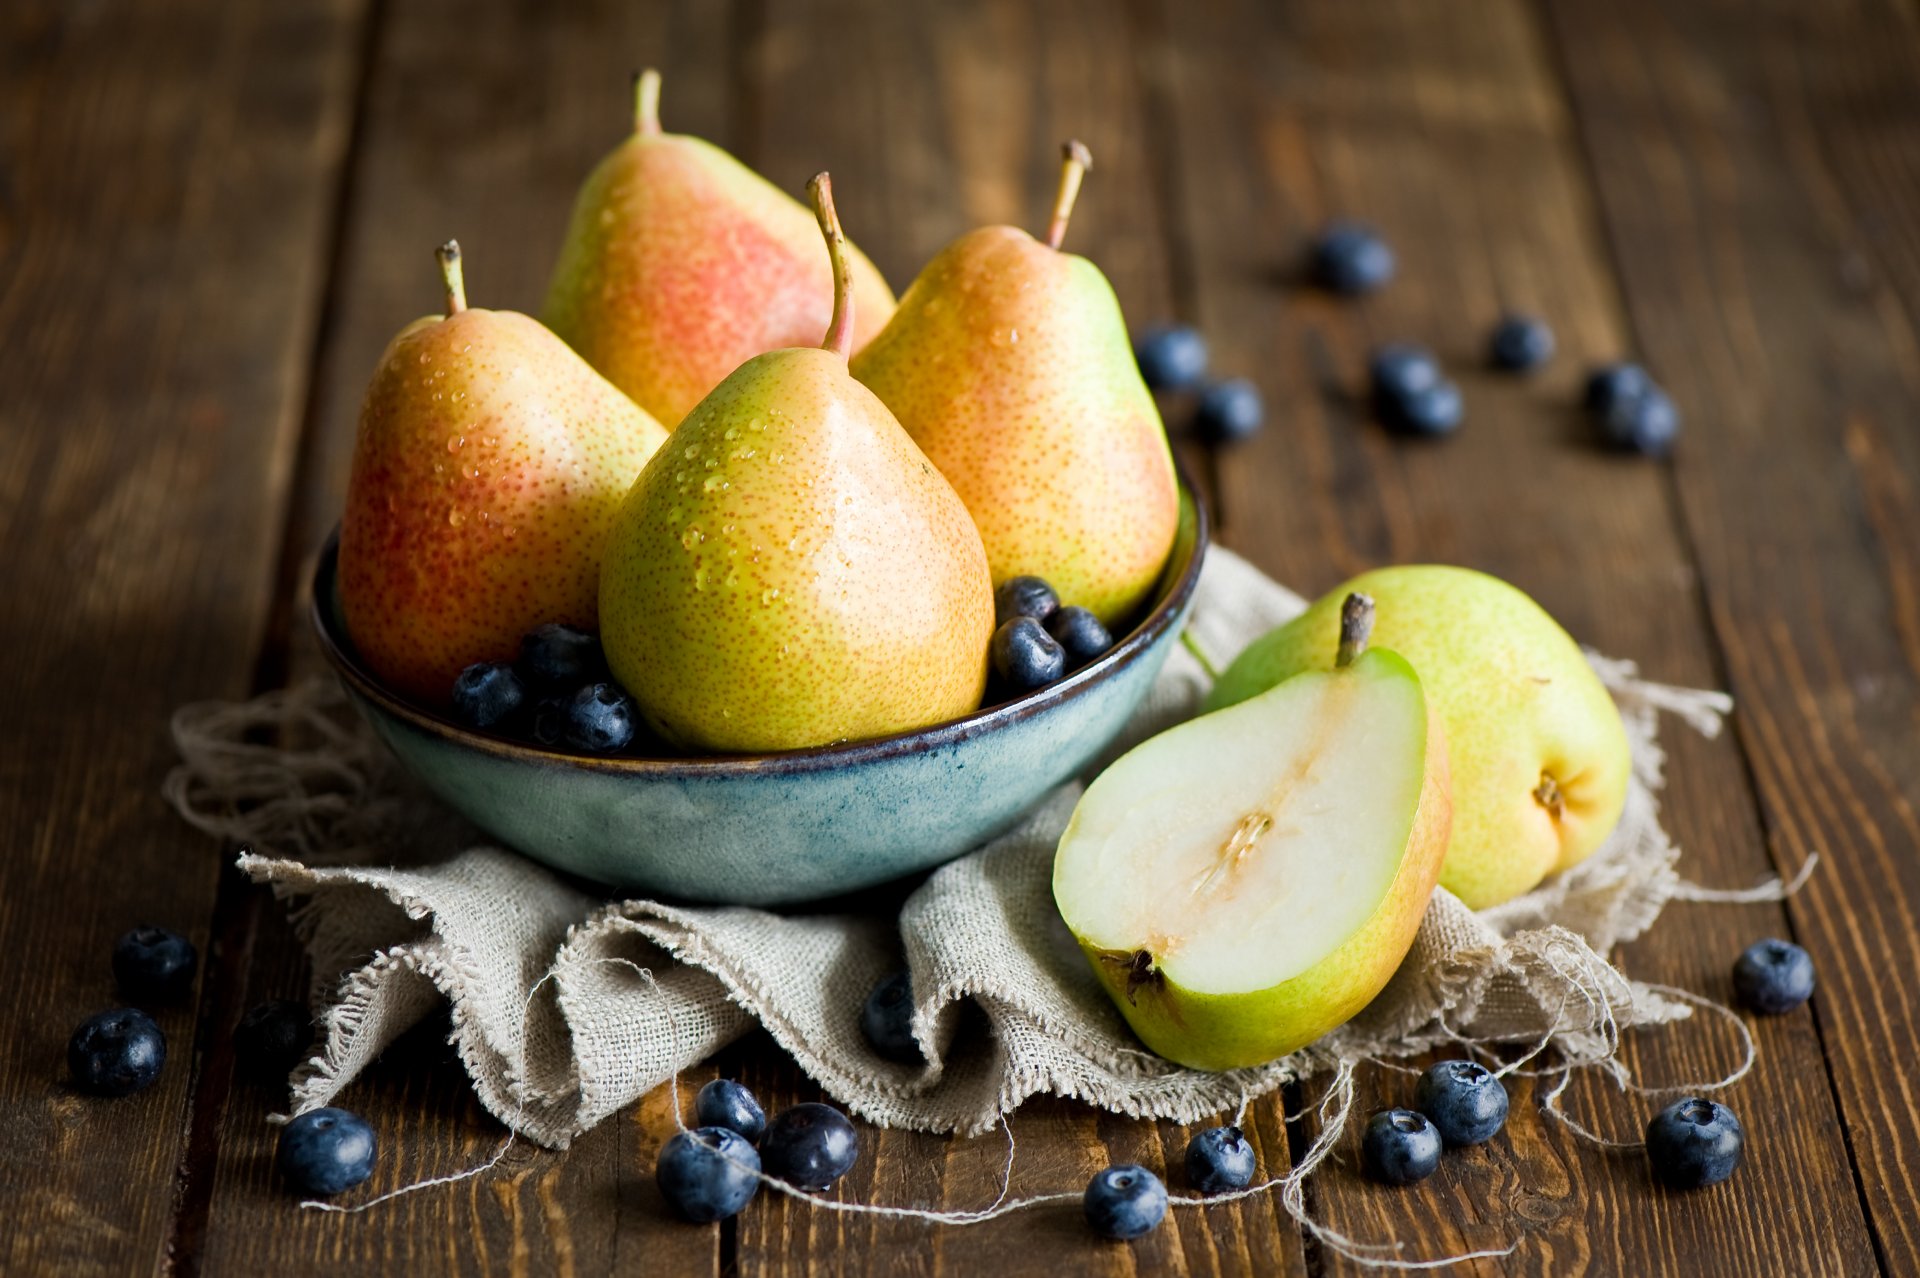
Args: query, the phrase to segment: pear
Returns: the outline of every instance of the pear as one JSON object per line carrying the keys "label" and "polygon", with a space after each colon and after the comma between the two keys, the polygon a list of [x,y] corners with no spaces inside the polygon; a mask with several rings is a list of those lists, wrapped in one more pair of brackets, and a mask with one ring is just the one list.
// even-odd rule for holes
{"label": "pear", "polygon": [[1419,671],[1448,731],[1454,782],[1455,830],[1440,882],[1473,909],[1486,908],[1514,897],[1590,855],[1616,826],[1623,809],[1631,767],[1627,739],[1617,708],[1574,642],[1546,611],[1522,591],[1494,577],[1456,566],[1402,566],[1368,572],[1321,598],[1304,614],[1248,646],[1216,683],[1207,703],[1211,708],[1231,705],[1304,670],[1326,668],[1332,655],[1340,601],[1349,591],[1369,592],[1378,602],[1377,640],[1405,656]]}
{"label": "pear", "polygon": [[[663,133],[658,119],[659,73],[648,69],[636,78],[636,130],[591,173],[577,198],[542,317],[565,341],[670,429],[740,363],[767,350],[813,343],[828,323],[833,288],[809,211],[722,149],[695,137]],[[879,331],[894,308],[894,294],[867,258],[849,247],[857,301],[856,347]]]}
{"label": "pear", "polygon": [[851,258],[834,212],[826,173],[810,184],[835,283],[831,320],[822,346],[772,351],[747,360],[695,407],[627,495],[610,534],[601,579],[602,640],[612,669],[658,734],[683,747],[716,752],[777,751],[905,731],[957,717],[977,708],[984,688],[994,608],[985,550],[961,500],[878,400],[847,372],[856,307]]}
{"label": "pear", "polygon": [[1122,623],[1147,599],[1172,547],[1179,510],[1165,427],[1137,367],[1114,291],[1094,263],[1060,249],[1081,180],[1092,160],[1083,145],[1068,142],[1052,224],[1044,244],[1018,228],[998,226],[972,230],[942,250],[911,285],[890,322],[853,362],[853,374],[878,395],[961,495],[982,533],[995,582],[1030,574],[1050,582],[1064,604],[1088,607],[1109,627]]}
{"label": "pear", "polygon": [[1247,701],[1174,727],[1134,748],[1099,775],[1082,797],[1057,848],[1052,880],[1056,905],[1121,1012],[1148,1048],[1180,1064],[1214,1071],[1261,1064],[1307,1045],[1363,1009],[1394,974],[1417,933],[1447,845],[1450,813],[1446,746],[1417,674],[1403,658],[1382,648],[1366,649],[1371,604],[1354,595],[1336,669],[1299,675]]}
{"label": "pear", "polygon": [[391,687],[429,705],[445,704],[456,674],[469,663],[512,657],[523,634],[546,621],[596,626],[600,548],[618,504],[667,432],[537,321],[519,313],[467,308],[458,244],[449,242],[438,251],[447,296],[447,314],[415,320],[390,342],[368,387],[359,419],[339,543],[338,588],[346,626],[365,663]]}

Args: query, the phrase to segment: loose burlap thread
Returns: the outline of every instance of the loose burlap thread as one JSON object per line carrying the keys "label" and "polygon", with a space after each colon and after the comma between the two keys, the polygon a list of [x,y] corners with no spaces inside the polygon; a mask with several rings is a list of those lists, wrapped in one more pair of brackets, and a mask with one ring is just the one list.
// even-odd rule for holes
{"label": "loose burlap thread", "polygon": [[[1700,897],[1676,872],[1677,850],[1657,820],[1664,765],[1656,719],[1664,711],[1713,736],[1732,705],[1724,695],[1645,682],[1631,664],[1588,654],[1626,721],[1634,769],[1621,825],[1592,858],[1516,900],[1476,914],[1445,890],[1435,891],[1411,951],[1386,989],[1361,1015],[1312,1046],[1264,1067],[1213,1074],[1174,1066],[1142,1049],[1097,984],[1051,903],[1051,854],[1082,787],[1064,785],[1012,832],[932,873],[893,911],[789,912],[610,899],[493,845],[413,784],[349,709],[335,681],[312,680],[244,702],[187,705],[173,721],[182,761],[165,782],[166,797],[192,825],[250,848],[239,865],[292,904],[292,921],[309,952],[322,1032],[316,1054],[291,1079],[295,1112],[327,1104],[400,1035],[443,1004],[451,1005],[452,1039],[482,1104],[518,1134],[555,1149],[759,1023],[833,1099],[875,1124],[966,1135],[986,1131],[1035,1093],[1072,1097],[1117,1113],[1190,1122],[1238,1108],[1285,1083],[1328,1072],[1349,1093],[1356,1062],[1397,1060],[1444,1042],[1556,1050],[1561,1071],[1599,1065],[1624,1078],[1613,1058],[1621,1029],[1683,1019],[1696,999],[1625,978],[1604,955],[1644,932],[1670,899]],[[1305,605],[1230,551],[1211,550],[1185,636],[1113,754],[1194,712],[1218,664]],[[859,1009],[875,982],[904,964],[912,974],[915,1031],[928,1064],[903,1066],[875,1055],[859,1030]]]}

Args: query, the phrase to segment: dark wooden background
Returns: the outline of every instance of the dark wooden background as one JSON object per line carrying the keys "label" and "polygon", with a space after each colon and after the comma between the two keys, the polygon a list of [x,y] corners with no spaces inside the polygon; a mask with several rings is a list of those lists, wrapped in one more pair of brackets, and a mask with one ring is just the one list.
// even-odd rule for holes
{"label": "dark wooden background", "polygon": [[[1677,905],[1619,959],[1628,972],[1725,998],[1732,957],[1760,935],[1790,935],[1812,949],[1822,982],[1810,1008],[1755,1025],[1761,1063],[1728,1097],[1751,1134],[1746,1166],[1729,1186],[1685,1197],[1653,1189],[1639,1159],[1596,1153],[1541,1117],[1523,1085],[1506,1134],[1402,1192],[1362,1181],[1351,1143],[1310,1189],[1314,1210],[1354,1237],[1406,1239],[1411,1257],[1523,1239],[1511,1269],[1566,1274],[1911,1272],[1920,1239],[1920,1141],[1914,1112],[1920,840],[1920,7],[1911,0],[1340,0],[612,3],[446,0],[8,0],[0,26],[0,971],[0,1273],[1314,1273],[1352,1270],[1303,1240],[1273,1200],[1181,1212],[1133,1247],[1096,1244],[1067,1207],[960,1231],[810,1212],[764,1196],[734,1223],[701,1229],[666,1221],[649,1176],[670,1103],[660,1092],[556,1156],[518,1149],[499,1172],[349,1219],[300,1212],[270,1178],[272,1090],[235,1079],[227,1037],[247,1004],[304,987],[280,912],[223,868],[229,853],[179,824],[158,799],[174,705],[274,686],[308,662],[291,608],[297,569],[337,514],[358,393],[386,338],[438,302],[431,246],[458,234],[477,306],[537,307],[575,186],[627,125],[627,74],[644,59],[666,69],[666,125],[717,139],[790,190],[830,167],[847,227],[899,287],[953,234],[988,220],[1040,224],[1067,133],[1098,156],[1071,238],[1108,271],[1134,324],[1179,317],[1204,328],[1219,371],[1254,376],[1271,409],[1265,435],[1227,456],[1180,446],[1211,492],[1224,541],[1309,594],[1377,562],[1444,559],[1496,571],[1540,598],[1580,638],[1671,682],[1731,689],[1736,731],[1709,743],[1673,725],[1666,817],[1696,881],[1739,887],[1823,853],[1811,885],[1786,905]],[[162,1018],[175,1052],[160,1085],[134,1100],[93,1102],[67,1088],[61,1056],[71,1026],[114,999],[105,959],[113,937],[143,919],[186,929],[211,957],[194,1004]],[[374,1190],[471,1165],[499,1139],[430,1027],[347,1095],[385,1142]],[[1015,1193],[1071,1188],[1115,1158],[1176,1165],[1186,1132],[1043,1102],[1021,1112]],[[1370,425],[1358,399],[1368,346],[1395,337],[1430,342],[1460,372],[1471,421],[1442,447],[1402,446]],[[1642,354],[1685,411],[1686,436],[1670,464],[1606,458],[1585,444],[1574,402],[1583,365]],[[877,1131],[844,1193],[867,1200],[967,1207],[990,1200],[1003,1146]],[[1340,303],[1298,286],[1298,247],[1323,218],[1352,212],[1377,221],[1401,252],[1400,280],[1363,303]],[[1530,383],[1478,371],[1485,330],[1506,305],[1549,316],[1562,354]],[[1646,1080],[1718,1077],[1736,1050],[1726,1030],[1702,1023],[1630,1043]],[[1270,1172],[1305,1148],[1312,1088],[1256,1106],[1249,1126]],[[778,1105],[815,1092],[763,1039],[716,1061]],[[1590,1125],[1630,1138],[1647,1108],[1590,1083],[1568,1098]],[[1401,1076],[1362,1073],[1363,1108],[1404,1093]]]}

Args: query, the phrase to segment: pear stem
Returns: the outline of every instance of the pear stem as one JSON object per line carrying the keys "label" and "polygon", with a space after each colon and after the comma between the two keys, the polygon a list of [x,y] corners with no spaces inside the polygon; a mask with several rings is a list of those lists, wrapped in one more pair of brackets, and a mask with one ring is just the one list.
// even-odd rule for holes
{"label": "pear stem", "polygon": [[1375,616],[1375,603],[1371,597],[1358,592],[1347,595],[1342,605],[1340,635],[1335,668],[1343,668],[1352,664],[1367,648]]}
{"label": "pear stem", "polygon": [[449,240],[436,250],[436,257],[439,263],[446,291],[446,315],[450,317],[465,311],[467,307],[461,251],[456,240]]}
{"label": "pear stem", "polygon": [[641,135],[658,135],[661,131],[658,112],[661,83],[661,75],[655,68],[648,68],[636,73],[634,78],[635,110],[635,132]]}
{"label": "pear stem", "polygon": [[1048,245],[1056,250],[1060,248],[1085,174],[1091,169],[1093,161],[1089,150],[1081,141],[1070,139],[1062,145],[1063,162],[1059,186],[1047,238]]}
{"label": "pear stem", "polygon": [[852,354],[854,311],[851,264],[844,235],[833,203],[830,176],[824,170],[809,181],[807,190],[814,207],[820,228],[826,241],[834,277],[834,301],[832,317],[821,346],[847,360]]}

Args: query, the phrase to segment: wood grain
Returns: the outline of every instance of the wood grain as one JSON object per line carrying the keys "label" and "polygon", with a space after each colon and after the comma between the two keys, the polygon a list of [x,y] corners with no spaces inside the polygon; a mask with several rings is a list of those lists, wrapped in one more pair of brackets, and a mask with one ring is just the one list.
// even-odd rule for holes
{"label": "wood grain", "polygon": [[1553,5],[1553,19],[1632,319],[1645,353],[1687,414],[1687,437],[1673,467],[1685,529],[1693,546],[1775,858],[1789,868],[1817,849],[1825,863],[1790,909],[1794,936],[1813,953],[1821,983],[1814,1004],[1839,1106],[1885,1267],[1900,1271],[1920,1249],[1920,1147],[1903,1062],[1920,1050],[1915,991],[1903,978],[1920,960],[1920,634],[1915,613],[1920,392],[1914,301],[1920,281],[1913,210],[1920,183],[1913,86],[1920,81],[1920,33],[1910,4],[1836,3],[1805,6],[1704,4],[1673,10],[1625,4],[1604,24],[1581,5]]}
{"label": "wood grain", "polygon": [[[1176,135],[1209,143],[1185,147],[1181,175],[1200,316],[1222,364],[1258,377],[1275,410],[1267,434],[1220,464],[1227,537],[1287,582],[1313,593],[1378,562],[1456,561],[1502,575],[1533,594],[1584,642],[1640,661],[1651,676],[1703,687],[1719,681],[1690,563],[1661,468],[1602,457],[1585,441],[1574,405],[1583,366],[1621,351],[1626,339],[1575,136],[1551,60],[1526,5],[1496,1],[1466,5],[1223,5],[1165,13]],[[1729,1095],[1753,1134],[1752,1155],[1734,1187],[1686,1200],[1653,1189],[1640,1163],[1600,1155],[1546,1122],[1520,1085],[1507,1135],[1449,1159],[1434,1180],[1401,1195],[1360,1179],[1351,1147],[1314,1187],[1313,1204],[1333,1226],[1364,1240],[1399,1239],[1413,1258],[1522,1241],[1511,1266],[1562,1273],[1858,1272],[1872,1264],[1810,1017],[1803,1013],[1760,1028],[1765,1052],[1756,1079]],[[1683,872],[1707,882],[1747,885],[1768,869],[1740,756],[1730,741],[1704,743],[1671,721],[1668,822],[1686,850]],[[1436,446],[1396,441],[1371,420],[1365,404],[1365,354],[1388,339],[1430,344],[1465,390],[1469,419],[1458,437]],[[1778,907],[1675,906],[1623,960],[1632,973],[1725,998],[1728,966],[1745,943],[1782,925]],[[1358,302],[1338,301],[1299,283],[1300,248],[1320,222],[1341,215],[1373,219],[1400,253],[1400,275],[1387,290]],[[1720,1076],[1734,1060],[1731,1036],[1705,1023],[1634,1038],[1630,1060],[1655,1085]],[[1557,329],[1562,351],[1551,367],[1529,380],[1488,372],[1483,343],[1498,313],[1509,308],[1540,312]],[[1578,1085],[1569,1104],[1588,1124],[1632,1140],[1651,1108]],[[1384,1071],[1361,1074],[1362,1111],[1409,1100],[1411,1079]]]}
{"label": "wood grain", "polygon": [[10,994],[0,1012],[0,1168],[0,1272],[114,1275],[153,1269],[166,1259],[197,1060],[191,1002],[158,1010],[171,1053],[160,1083],[137,1097],[107,1102],[77,1094],[67,1081],[63,1045],[83,1017],[120,1002],[107,968],[113,939],[143,920],[174,927],[205,946],[222,851],[173,820],[157,795],[170,755],[164,724],[181,701],[245,693],[267,605],[317,301],[331,193],[341,163],[359,5],[295,0],[272,6],[186,0],[165,8],[19,3],[0,8],[0,427],[0,542],[7,549],[0,649],[6,656],[0,742],[0,917]]}

